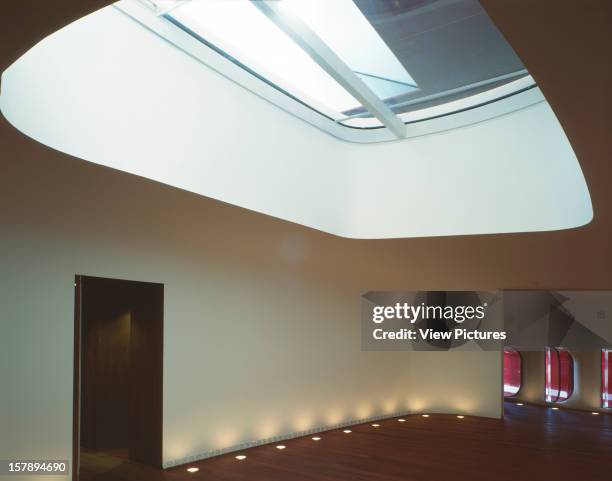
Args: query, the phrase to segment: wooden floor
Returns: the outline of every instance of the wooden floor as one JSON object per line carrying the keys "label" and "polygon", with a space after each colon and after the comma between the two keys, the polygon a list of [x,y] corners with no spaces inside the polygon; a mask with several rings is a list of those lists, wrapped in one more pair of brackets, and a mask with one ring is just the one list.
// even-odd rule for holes
{"label": "wooden floor", "polygon": [[96,477],[100,474],[111,472],[116,468],[120,467],[126,463],[128,459],[128,448],[121,449],[121,448],[102,451],[96,451],[81,447],[80,454],[80,481],[87,481],[91,479],[100,479]]}
{"label": "wooden floor", "polygon": [[320,442],[314,441],[309,437],[285,441],[286,449],[280,450],[270,445],[245,450],[246,460],[236,461],[234,453],[191,464],[200,470],[196,473],[187,473],[186,466],[160,471],[124,461],[86,480],[159,481],[203,480],[210,481],[294,481],[299,480],[342,481],[440,481],[506,481],[528,480],[557,481],[612,481],[612,416],[562,410],[555,411],[538,406],[518,406],[506,402],[504,421],[466,416],[463,420],[450,415],[431,415],[428,419],[417,415],[407,416],[405,423],[394,420],[379,421],[380,427],[376,428],[368,424],[353,426],[350,435],[339,430],[322,433]]}

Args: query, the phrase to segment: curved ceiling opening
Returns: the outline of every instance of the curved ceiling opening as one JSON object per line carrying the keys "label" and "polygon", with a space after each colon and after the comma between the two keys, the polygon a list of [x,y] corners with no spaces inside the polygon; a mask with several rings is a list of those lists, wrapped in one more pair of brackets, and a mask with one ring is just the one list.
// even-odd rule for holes
{"label": "curved ceiling opening", "polygon": [[[124,0],[78,20],[40,42],[3,72],[0,105],[3,115],[19,130],[48,146],[83,159],[326,232],[352,238],[389,238],[541,231],[578,227],[592,219],[591,198],[575,154],[547,101],[477,1],[398,1],[399,11],[386,1],[329,2],[290,0],[268,2],[168,1],[156,3]],[[253,19],[300,62],[293,64],[260,48],[270,41],[248,30],[255,23]],[[356,20],[340,32],[319,23],[322,11]],[[484,46],[473,45],[472,28],[491,39]],[[330,109],[331,119],[312,108],[311,101]],[[250,9],[248,16],[227,14],[226,9]],[[216,5],[221,10],[210,16],[197,16]],[[296,90],[289,96],[276,82]],[[216,18],[206,31],[201,24]],[[239,43],[257,37],[251,46]],[[373,55],[360,55],[370,47]]]}

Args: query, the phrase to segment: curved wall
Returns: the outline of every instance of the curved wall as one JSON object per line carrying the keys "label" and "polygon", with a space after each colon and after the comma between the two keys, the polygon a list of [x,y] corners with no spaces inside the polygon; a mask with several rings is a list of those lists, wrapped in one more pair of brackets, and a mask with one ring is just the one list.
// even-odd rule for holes
{"label": "curved wall", "polygon": [[[243,444],[364,419],[409,412],[442,412],[493,417],[501,416],[501,359],[497,352],[362,352],[360,334],[360,295],[373,288],[433,289],[442,282],[421,251],[394,240],[361,241],[339,238],[58,154],[27,139],[7,126],[0,130],[0,143],[7,153],[0,179],[0,204],[4,207],[2,219],[0,293],[0,378],[2,382],[0,451],[9,459],[71,459],[72,427],[74,274],[164,283],[164,342],[163,459],[166,467],[224,450],[241,449]],[[492,280],[469,281],[448,255],[444,280],[451,289],[474,283],[495,285]],[[446,257],[447,250],[442,248],[434,258]]]}
{"label": "curved wall", "polygon": [[[78,157],[230,203],[341,236],[360,238],[409,237],[552,230],[580,226],[592,220],[592,210],[587,187],[574,153],[546,101],[488,120],[459,128],[393,142],[366,145],[343,142],[286,113],[181,52],[110,6],[73,23],[42,41],[2,74],[1,112],[16,128],[46,145]],[[500,112],[507,112],[513,98],[498,102]],[[533,90],[520,95],[541,95]]]}

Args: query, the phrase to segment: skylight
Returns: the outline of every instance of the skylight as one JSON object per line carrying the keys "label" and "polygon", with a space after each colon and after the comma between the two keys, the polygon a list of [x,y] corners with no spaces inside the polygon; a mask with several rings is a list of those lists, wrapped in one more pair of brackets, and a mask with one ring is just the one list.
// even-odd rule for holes
{"label": "skylight", "polygon": [[[184,28],[221,50],[232,59],[301,101],[335,120],[345,117],[349,111],[362,108],[361,103],[356,99],[329,74],[299,45],[257,7],[255,2],[247,0],[207,0],[186,2],[167,15]],[[413,79],[352,0],[271,0],[258,3],[275,3],[286,15],[300,19],[349,66],[352,71],[382,100],[418,90]]]}
{"label": "skylight", "polygon": [[335,119],[341,118],[343,111],[358,107],[360,103],[345,90],[329,75],[302,49],[248,0],[209,0],[190,2],[171,12],[171,17],[179,23],[263,78],[316,109]]}
{"label": "skylight", "polygon": [[283,4],[294,14],[306,22],[313,30],[351,69],[361,80],[383,100],[389,99],[399,95],[418,90],[416,83],[405,68],[352,0],[283,0]]}
{"label": "skylight", "polygon": [[159,15],[244,69],[263,82],[338,124],[355,128],[377,128],[386,126],[398,137],[402,137],[405,130],[404,124],[476,107],[530,88],[535,84],[514,52],[497,29],[477,0],[174,0],[152,1]]}
{"label": "skylight", "polygon": [[[39,42],[1,74],[0,109],[6,120],[25,135],[70,156],[273,217],[335,235],[359,239],[382,239],[543,231],[578,227],[592,220],[592,208],[586,180],[566,135],[540,90],[536,88],[466,111],[401,126],[405,128],[407,141],[386,142],[397,138],[391,128],[353,129],[327,118],[270,85],[165,17],[183,8],[159,12],[144,0],[122,0],[117,4],[103,8],[70,24]],[[426,80],[417,62],[409,64],[387,38],[385,42],[421,89],[413,95],[430,95],[435,71]],[[392,113],[393,117],[420,115],[431,106],[407,113]],[[454,76],[442,80],[464,83],[475,80],[466,76],[459,79]],[[452,101],[443,101],[438,107],[449,113]],[[465,56],[460,65],[479,65]],[[46,72],[45,88],[41,88],[40,72]],[[493,64],[499,73],[505,64]],[[466,72],[478,75],[477,67]],[[494,180],[503,178],[503,188]],[[380,121],[371,117],[360,120]]]}

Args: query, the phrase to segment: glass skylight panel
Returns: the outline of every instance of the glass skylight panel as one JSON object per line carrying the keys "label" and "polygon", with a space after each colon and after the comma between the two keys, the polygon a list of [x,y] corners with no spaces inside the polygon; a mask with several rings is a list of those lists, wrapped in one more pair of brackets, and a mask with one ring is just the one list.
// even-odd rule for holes
{"label": "glass skylight panel", "polygon": [[[309,29],[367,88],[404,122],[445,115],[490,102],[536,85],[520,60],[477,0],[255,0],[155,0],[157,10],[184,30],[278,90],[343,125],[360,128],[382,127],[380,111],[375,116],[347,90],[346,75],[341,78],[311,52],[306,52],[312,45],[304,45],[290,22],[284,24],[260,6],[269,5],[271,10],[298,22]],[[358,97],[363,94],[353,88],[352,93]]]}
{"label": "glass skylight panel", "polygon": [[360,107],[360,103],[342,87],[274,23],[261,12],[249,0],[207,0],[187,2],[181,5],[169,14],[172,18],[194,33],[258,75],[317,110],[334,119],[343,118],[342,112]]}
{"label": "glass skylight panel", "polygon": [[[362,108],[361,104],[316,63],[312,58],[249,0],[195,0],[177,5],[168,15],[184,27],[276,86],[336,120],[345,117],[347,112]],[[379,98],[386,100],[417,90],[415,82],[352,0],[283,0],[280,4],[285,11],[300,18],[328,45]]]}
{"label": "glass skylight panel", "polygon": [[282,0],[281,8],[286,9],[306,23],[380,99],[389,102],[394,97],[419,90],[416,83],[385,42],[352,0]]}
{"label": "glass skylight panel", "polygon": [[[353,0],[355,4],[379,35],[394,53],[401,64],[407,68],[420,88],[396,99],[391,107],[396,113],[400,114],[451,102],[508,84],[528,75],[521,61],[494,24],[478,0]],[[362,108],[349,113],[353,115],[367,112]]]}

